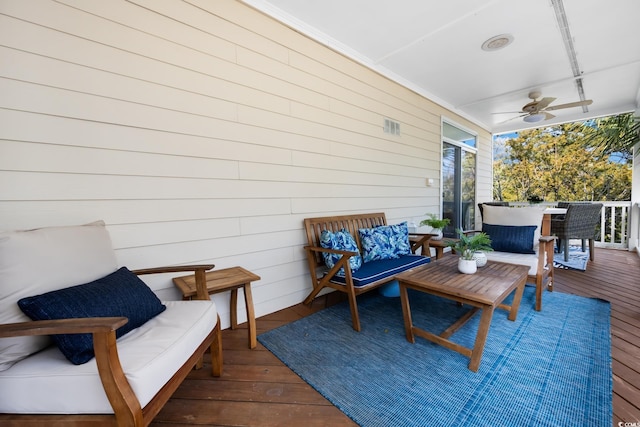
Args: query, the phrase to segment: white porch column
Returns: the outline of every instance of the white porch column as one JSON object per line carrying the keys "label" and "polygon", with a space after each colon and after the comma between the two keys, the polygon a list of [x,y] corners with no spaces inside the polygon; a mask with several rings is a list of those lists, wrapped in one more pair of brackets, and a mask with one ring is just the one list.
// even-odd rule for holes
{"label": "white porch column", "polygon": [[[629,237],[628,242],[629,246],[629,250],[636,250],[636,252],[640,257],[640,143],[635,145],[633,152],[632,184],[631,199],[631,209],[629,217]],[[635,116],[640,116],[640,109],[635,111]]]}

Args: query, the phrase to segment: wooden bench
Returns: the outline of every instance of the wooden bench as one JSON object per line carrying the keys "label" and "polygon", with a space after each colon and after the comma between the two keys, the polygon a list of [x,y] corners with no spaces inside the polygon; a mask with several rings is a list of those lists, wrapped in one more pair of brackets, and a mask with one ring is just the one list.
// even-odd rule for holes
{"label": "wooden bench", "polygon": [[[304,248],[306,252],[313,289],[303,302],[309,305],[324,288],[330,288],[347,294],[351,312],[353,329],[357,331],[361,330],[356,300],[357,296],[395,280],[395,275],[429,261],[429,256],[407,255],[405,262],[400,265],[396,262],[392,270],[380,271],[389,267],[389,263],[374,261],[366,263],[368,271],[380,267],[376,273],[382,278],[368,282],[366,285],[356,286],[354,278],[354,274],[349,265],[349,258],[358,254],[354,252],[328,249],[323,248],[320,243],[320,237],[323,230],[335,232],[345,228],[353,236],[362,255],[362,246],[358,230],[361,229],[387,225],[385,213],[366,213],[349,215],[307,218],[303,220],[307,238],[307,244]],[[411,252],[415,255],[417,249],[425,245],[434,234],[421,234],[421,237],[411,242]],[[329,269],[324,262],[323,253],[332,253],[341,254],[342,258],[337,262],[333,268]],[[338,275],[341,268],[345,268],[343,277]]]}

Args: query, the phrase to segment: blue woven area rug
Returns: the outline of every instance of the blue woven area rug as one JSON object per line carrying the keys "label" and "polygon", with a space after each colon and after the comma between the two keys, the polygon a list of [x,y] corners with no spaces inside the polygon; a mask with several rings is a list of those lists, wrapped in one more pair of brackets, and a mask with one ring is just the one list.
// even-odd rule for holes
{"label": "blue woven area rug", "polygon": [[554,268],[570,269],[584,271],[586,270],[587,263],[589,259],[589,248],[587,247],[584,253],[581,246],[569,246],[569,257],[568,261],[564,261],[564,250],[558,253],[554,253]]}
{"label": "blue woven area rug", "polygon": [[[470,359],[417,336],[415,345],[406,341],[399,298],[386,298],[373,291],[358,298],[362,329],[359,334],[352,329],[348,305],[342,303],[258,336],[259,341],[302,378],[362,427],[441,426],[518,426],[557,426],[580,425],[595,427],[612,425],[612,386],[610,324],[610,307],[608,302],[555,292],[544,292],[542,312],[534,311],[534,288],[527,286],[516,322],[508,321],[506,311],[496,309],[478,373],[473,373],[466,368]],[[439,334],[469,308],[441,298],[410,291],[409,295],[414,325]],[[479,313],[449,339],[472,348],[479,319]]]}

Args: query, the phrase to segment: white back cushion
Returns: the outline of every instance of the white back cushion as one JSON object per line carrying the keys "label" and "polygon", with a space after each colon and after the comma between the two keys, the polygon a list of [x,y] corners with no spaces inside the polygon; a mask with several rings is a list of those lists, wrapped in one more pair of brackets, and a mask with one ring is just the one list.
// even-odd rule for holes
{"label": "white back cushion", "polygon": [[[32,230],[0,232],[0,324],[31,321],[28,317],[22,313],[17,304],[18,299],[89,282],[111,273],[117,269],[117,261],[112,246],[110,237],[103,221],[80,226],[51,227]],[[45,347],[49,344],[48,336],[34,336],[32,337],[0,338],[0,371],[8,369],[12,364]]]}
{"label": "white back cushion", "polygon": [[483,223],[497,225],[522,226],[536,225],[537,227],[534,233],[533,244],[534,250],[537,250],[541,233],[541,227],[544,214],[544,208],[534,206],[518,207],[493,206],[484,204],[483,207]]}

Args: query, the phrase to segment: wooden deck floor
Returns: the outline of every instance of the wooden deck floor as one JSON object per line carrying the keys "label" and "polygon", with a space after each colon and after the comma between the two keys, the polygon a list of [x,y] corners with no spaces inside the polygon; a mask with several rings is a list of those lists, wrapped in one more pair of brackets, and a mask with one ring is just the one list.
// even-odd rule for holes
{"label": "wooden deck floor", "polygon": [[[239,329],[223,331],[224,373],[220,379],[211,379],[208,363],[202,370],[192,372],[153,422],[154,426],[174,425],[247,426],[267,427],[272,426],[355,426],[353,422],[286,367],[259,343],[255,350],[248,350],[246,324]],[[637,254],[621,250],[597,249],[595,261],[588,264],[587,272],[556,270],[555,291],[605,299],[611,302],[612,358],[613,370],[613,427],[620,422],[640,423],[640,258]],[[312,307],[298,305],[258,319],[258,334],[298,319],[334,303],[339,296],[317,298]],[[585,420],[566,420],[570,423],[580,424]]]}

